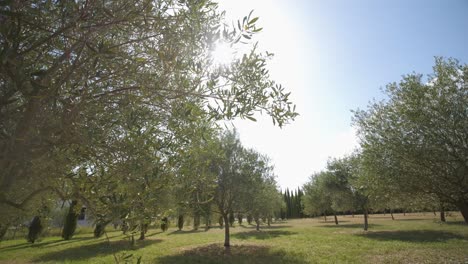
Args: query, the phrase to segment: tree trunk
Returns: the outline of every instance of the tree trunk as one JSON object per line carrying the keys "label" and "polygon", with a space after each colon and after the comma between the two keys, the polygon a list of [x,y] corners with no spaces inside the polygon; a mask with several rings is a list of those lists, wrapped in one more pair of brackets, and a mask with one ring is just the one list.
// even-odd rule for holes
{"label": "tree trunk", "polygon": [[256,226],[256,230],[259,231],[260,221],[261,220],[257,217],[255,218]]}
{"label": "tree trunk", "polygon": [[393,212],[393,209],[390,209],[390,212],[392,220],[396,220],[394,218]]}
{"label": "tree trunk", "polygon": [[0,241],[1,241],[7,232],[10,225],[11,224],[0,224]]}
{"label": "tree trunk", "polygon": [[205,230],[209,230],[210,228],[210,223],[211,225],[210,217],[211,216],[207,215],[205,217]]}
{"label": "tree trunk", "polygon": [[229,223],[229,219],[228,214],[223,214],[224,223],[225,231],[225,238],[224,247],[230,247],[230,236]]}
{"label": "tree trunk", "polygon": [[139,240],[143,240],[145,239],[145,235],[147,231],[148,227],[148,224],[144,223],[146,224],[141,224],[140,227],[140,236]]}
{"label": "tree trunk", "polygon": [[354,211],[351,211],[352,216],[354,219]]}
{"label": "tree trunk", "polygon": [[338,219],[336,213],[337,212],[334,212],[334,216],[335,224],[338,225],[339,223],[338,224]]}
{"label": "tree trunk", "polygon": [[327,216],[325,212],[324,215],[325,222],[327,222]]}
{"label": "tree trunk", "polygon": [[367,231],[368,229],[368,212],[367,207],[364,211],[364,231]]}
{"label": "tree trunk", "polygon": [[[13,232],[12,239],[14,240],[16,238],[16,234],[18,229],[18,226],[15,226],[15,228]],[[0,241],[2,236],[0,233]],[[1,229],[0,232],[2,232]]]}
{"label": "tree trunk", "polygon": [[194,221],[193,224],[193,228],[194,230],[198,230],[198,229],[200,225],[200,215],[197,213],[195,213],[193,220]]}
{"label": "tree trunk", "polygon": [[181,213],[178,217],[178,229],[180,232],[183,228],[184,222],[184,217]]}
{"label": "tree trunk", "polygon": [[468,202],[463,202],[463,201],[461,202],[456,204],[460,211],[463,217],[466,224],[468,224]]}
{"label": "tree trunk", "polygon": [[441,222],[446,222],[445,216],[445,212],[444,207],[442,204],[440,207],[440,218]]}
{"label": "tree trunk", "polygon": [[435,216],[437,216],[436,211],[437,210],[433,210],[434,217]]}

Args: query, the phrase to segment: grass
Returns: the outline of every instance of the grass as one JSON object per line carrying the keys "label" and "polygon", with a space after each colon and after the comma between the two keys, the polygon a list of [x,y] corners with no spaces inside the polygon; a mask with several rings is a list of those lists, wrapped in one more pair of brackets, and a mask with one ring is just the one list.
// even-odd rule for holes
{"label": "grass", "polygon": [[315,263],[468,263],[468,225],[464,224],[460,215],[454,213],[447,219],[448,223],[441,223],[431,214],[395,215],[396,220],[392,221],[389,215],[371,215],[370,220],[370,229],[366,233],[362,229],[362,216],[339,216],[341,223],[336,227],[331,216],[326,223],[323,218],[290,220],[275,224],[270,227],[262,226],[262,231],[256,231],[254,226],[243,225],[232,228],[231,247],[227,250],[222,246],[224,231],[216,226],[208,231],[193,231],[189,230],[177,231],[173,228],[164,233],[154,229],[149,231],[146,240],[137,242],[133,248],[119,231],[109,231],[110,244],[105,238],[96,239],[92,237],[92,233],[82,231],[70,241],[64,241],[59,237],[54,236],[45,238],[35,244],[26,243],[24,239],[8,240],[0,242],[0,263],[114,263],[114,255],[119,258],[132,254],[128,260],[135,261],[137,256],[141,256],[143,263]]}

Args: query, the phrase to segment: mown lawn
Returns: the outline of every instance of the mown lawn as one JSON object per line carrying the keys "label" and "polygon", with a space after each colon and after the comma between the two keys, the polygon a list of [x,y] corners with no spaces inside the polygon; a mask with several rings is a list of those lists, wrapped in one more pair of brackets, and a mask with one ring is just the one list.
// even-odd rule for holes
{"label": "mown lawn", "polygon": [[259,233],[251,226],[237,226],[232,229],[231,248],[226,251],[222,245],[224,231],[216,226],[208,231],[176,231],[173,227],[163,234],[157,229],[149,230],[146,241],[137,241],[135,246],[131,247],[129,241],[118,231],[108,231],[110,242],[105,238],[96,239],[89,233],[82,232],[69,241],[64,241],[59,237],[48,237],[33,245],[25,242],[25,239],[0,241],[0,263],[114,263],[116,258],[125,264],[124,256],[134,255],[126,260],[136,262],[136,257],[142,257],[142,263],[329,263],[468,263],[468,226],[463,223],[460,215],[453,213],[446,223],[440,223],[432,213],[425,214],[395,215],[396,220],[392,221],[389,215],[372,215],[370,219],[370,230],[366,232],[362,231],[362,216],[353,217],[349,216],[339,217],[341,223],[336,227],[331,216],[326,223],[323,218],[295,220],[290,220],[274,224],[268,229],[265,225]]}

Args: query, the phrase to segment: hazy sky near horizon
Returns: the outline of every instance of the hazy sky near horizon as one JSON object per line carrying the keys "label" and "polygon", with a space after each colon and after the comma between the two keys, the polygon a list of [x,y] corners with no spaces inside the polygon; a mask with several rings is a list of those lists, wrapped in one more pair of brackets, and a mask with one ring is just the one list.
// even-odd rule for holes
{"label": "hazy sky near horizon", "polygon": [[272,125],[271,119],[265,116],[256,116],[257,122],[238,120],[233,122],[239,133],[243,144],[271,157],[280,188],[296,188],[303,185],[312,173],[324,169],[329,157],[339,157],[350,152],[358,145],[354,131],[351,125],[352,109],[365,108],[370,100],[385,98],[380,89],[390,82],[398,82],[403,74],[415,73],[431,74],[435,56],[453,57],[468,64],[468,1],[462,0],[437,1],[433,0],[392,1],[374,0],[361,1],[267,0],[220,0],[220,9],[225,10],[227,21],[241,19],[254,9],[253,16],[259,16],[258,25],[264,29],[255,37],[261,49],[274,53],[275,57],[269,64],[271,77],[292,92],[291,97],[300,115],[295,121],[281,129]]}

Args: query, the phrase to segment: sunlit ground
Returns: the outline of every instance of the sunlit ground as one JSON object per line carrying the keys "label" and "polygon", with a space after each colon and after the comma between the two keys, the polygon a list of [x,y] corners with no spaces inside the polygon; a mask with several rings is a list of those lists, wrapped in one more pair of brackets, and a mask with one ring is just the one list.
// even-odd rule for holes
{"label": "sunlit ground", "polygon": [[191,231],[189,227],[180,232],[173,228],[162,234],[158,229],[149,230],[146,241],[140,241],[132,248],[119,231],[109,231],[110,244],[103,238],[95,239],[89,231],[84,230],[70,241],[64,241],[59,237],[49,237],[33,245],[26,243],[24,239],[8,240],[0,243],[0,263],[29,263],[33,262],[56,263],[114,263],[114,256],[121,257],[131,254],[142,257],[143,263],[315,263],[466,263],[468,259],[468,225],[464,224],[459,213],[452,213],[447,219],[448,223],[442,223],[431,213],[423,214],[395,214],[396,220],[392,221],[389,215],[370,215],[370,228],[367,233],[362,230],[362,216],[349,216],[339,217],[340,223],[337,227],[330,216],[325,223],[323,218],[284,221],[273,225],[269,228],[263,226],[260,232],[255,231],[254,226],[244,225],[232,228],[231,250],[225,250],[222,244],[224,231],[217,226],[207,231]]}

